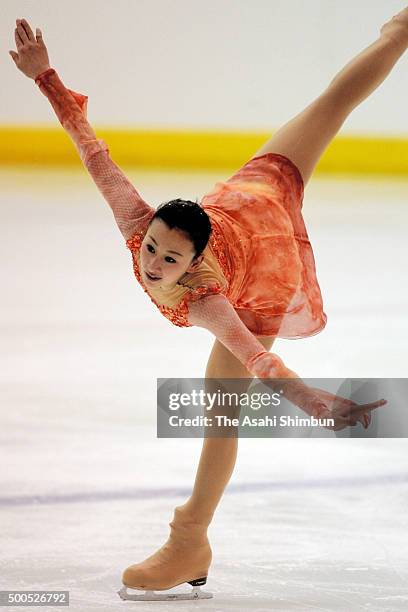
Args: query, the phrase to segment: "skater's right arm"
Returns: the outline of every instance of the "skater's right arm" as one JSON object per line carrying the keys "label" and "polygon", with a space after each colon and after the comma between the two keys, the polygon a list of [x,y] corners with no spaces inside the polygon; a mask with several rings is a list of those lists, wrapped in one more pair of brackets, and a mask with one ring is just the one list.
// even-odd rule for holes
{"label": "skater's right arm", "polygon": [[50,67],[47,50],[43,41],[41,31],[37,29],[36,38],[26,20],[16,25],[15,36],[18,53],[9,51],[17,67],[27,76],[33,79],[50,102],[60,122],[73,141],[83,162],[98,188],[111,208],[120,231],[126,240],[132,237],[138,230],[142,228],[154,209],[145,202],[132,184],[111,158],[106,143],[97,137],[86,117],[88,97],[66,88],[54,69]]}
{"label": "skater's right arm", "polygon": [[97,139],[93,130],[86,118],[86,111],[87,97],[65,88],[54,69],[50,69],[36,77],[36,82],[42,92],[49,100],[55,111],[60,122],[72,139],[84,164],[89,172],[98,188],[111,208],[120,231],[126,240],[132,237],[138,229],[142,228],[146,219],[150,218],[153,208],[146,203],[132,184],[110,156],[108,147],[102,139]]}

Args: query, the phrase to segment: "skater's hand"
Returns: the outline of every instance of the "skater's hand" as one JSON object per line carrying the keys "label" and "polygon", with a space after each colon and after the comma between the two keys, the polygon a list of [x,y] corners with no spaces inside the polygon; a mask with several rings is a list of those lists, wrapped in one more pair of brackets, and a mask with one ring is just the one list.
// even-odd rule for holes
{"label": "skater's hand", "polygon": [[[355,426],[360,421],[367,430],[371,422],[371,410],[386,404],[386,400],[382,399],[368,404],[360,405],[350,400],[332,394],[327,391],[307,386],[298,375],[287,367],[277,355],[266,351],[260,355],[254,361],[248,368],[251,373],[261,379],[270,379],[268,384],[274,391],[276,386],[283,388],[285,397],[310,415],[317,415],[321,418],[334,418],[334,426],[328,425],[325,428],[337,431],[349,426]],[[276,381],[271,379],[279,379],[279,386]]]}
{"label": "skater's hand", "polygon": [[37,27],[35,37],[30,26],[25,19],[16,19],[17,26],[15,30],[15,40],[18,52],[8,51],[17,67],[24,74],[28,77],[34,79],[40,74],[50,68],[49,59],[47,49],[42,38],[41,30]]}
{"label": "skater's hand", "polygon": [[355,426],[360,421],[367,430],[371,420],[371,411],[386,404],[388,400],[382,399],[371,403],[359,405],[351,400],[334,395],[324,390],[316,388],[309,388],[316,396],[319,407],[319,418],[334,418],[334,426],[325,426],[325,428],[337,431],[349,426]]}
{"label": "skater's hand", "polygon": [[392,19],[384,24],[381,28],[381,37],[392,41],[399,46],[405,49],[408,48],[408,7],[407,7],[392,17]]}

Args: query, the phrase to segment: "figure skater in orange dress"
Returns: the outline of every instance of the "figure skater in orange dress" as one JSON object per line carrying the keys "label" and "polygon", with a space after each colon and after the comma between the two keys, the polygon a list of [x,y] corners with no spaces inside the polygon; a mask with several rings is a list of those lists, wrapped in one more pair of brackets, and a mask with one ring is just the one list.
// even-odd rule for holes
{"label": "figure skater in orange dress", "polygon": [[[312,249],[301,212],[304,190],[320,157],[352,111],[382,83],[408,47],[408,7],[381,27],[379,37],[345,66],[314,101],[280,129],[227,181],[218,183],[199,203],[180,199],[171,200],[155,209],[146,202],[111,158],[106,143],[97,137],[87,120],[87,96],[66,88],[53,68],[40,29],[34,34],[26,19],[16,19],[15,39],[17,50],[9,52],[17,68],[34,81],[50,102],[61,124],[72,139],[87,170],[110,207],[132,257],[135,276],[156,307],[174,324],[181,327],[196,325],[207,329],[216,336],[205,373],[206,380],[237,379],[236,393],[246,392],[254,376],[269,381],[286,380],[285,395],[309,415],[332,418],[330,429],[339,430],[359,422],[368,428],[371,410],[386,404],[385,400],[361,405],[318,389],[311,389],[270,350],[276,337],[303,338],[320,332],[326,323]],[[235,466],[238,440],[234,437],[205,438],[192,494],[184,504],[175,508],[169,537],[161,548],[142,562],[131,565],[123,572],[120,597],[134,599],[172,599],[209,597],[198,589],[206,580],[212,557],[207,530]],[[159,593],[186,582],[194,589],[189,594]],[[147,591],[144,595],[130,594],[127,589]]]}

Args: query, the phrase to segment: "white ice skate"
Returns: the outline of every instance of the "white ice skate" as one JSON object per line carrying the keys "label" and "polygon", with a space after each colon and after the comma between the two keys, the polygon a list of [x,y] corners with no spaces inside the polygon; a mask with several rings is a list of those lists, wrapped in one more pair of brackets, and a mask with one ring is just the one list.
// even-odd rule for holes
{"label": "white ice skate", "polygon": [[200,586],[206,584],[206,577],[187,582],[194,588],[188,593],[157,593],[152,590],[146,590],[144,594],[136,594],[128,593],[127,588],[134,593],[136,593],[138,589],[136,589],[124,586],[118,591],[118,595],[124,600],[143,601],[161,601],[206,599],[214,597],[212,593],[201,591]]}

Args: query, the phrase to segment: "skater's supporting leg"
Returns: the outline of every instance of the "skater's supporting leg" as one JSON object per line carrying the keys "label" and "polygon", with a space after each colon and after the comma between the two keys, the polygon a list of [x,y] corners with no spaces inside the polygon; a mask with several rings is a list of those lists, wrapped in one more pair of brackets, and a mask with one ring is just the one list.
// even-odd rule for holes
{"label": "skater's supporting leg", "polygon": [[401,25],[401,29],[395,28],[392,32],[392,38],[384,25],[380,37],[348,63],[334,78],[324,92],[299,114],[282,127],[256,152],[255,157],[269,152],[281,154],[289,158],[299,169],[306,185],[319,159],[331,141],[340,129],[348,115],[382,83],[408,47],[408,8],[398,15]]}
{"label": "skater's supporting leg", "polygon": [[[237,453],[238,437],[208,437],[204,439],[202,451],[192,494],[188,501],[182,507],[199,522],[209,525],[211,521],[216,508],[229,481],[235,465]],[[235,382],[232,391],[238,394],[246,392],[253,378],[250,373],[237,358],[216,339],[205,372],[206,379],[243,379]],[[271,350],[275,337],[260,337],[259,340],[267,350]]]}
{"label": "skater's supporting leg", "polygon": [[[135,589],[156,590],[164,590],[185,582],[198,581],[205,584],[212,554],[207,535],[207,530],[220,499],[231,476],[236,460],[238,440],[235,436],[224,438],[205,438],[192,496],[184,505],[176,507],[169,538],[159,550],[142,562],[128,567],[123,573],[122,581],[125,586]],[[253,375],[216,339],[206,370],[206,379],[246,379],[237,382],[236,392],[242,392],[249,388]],[[258,338],[267,351],[275,340],[271,338]],[[121,597],[126,595],[121,591]]]}

